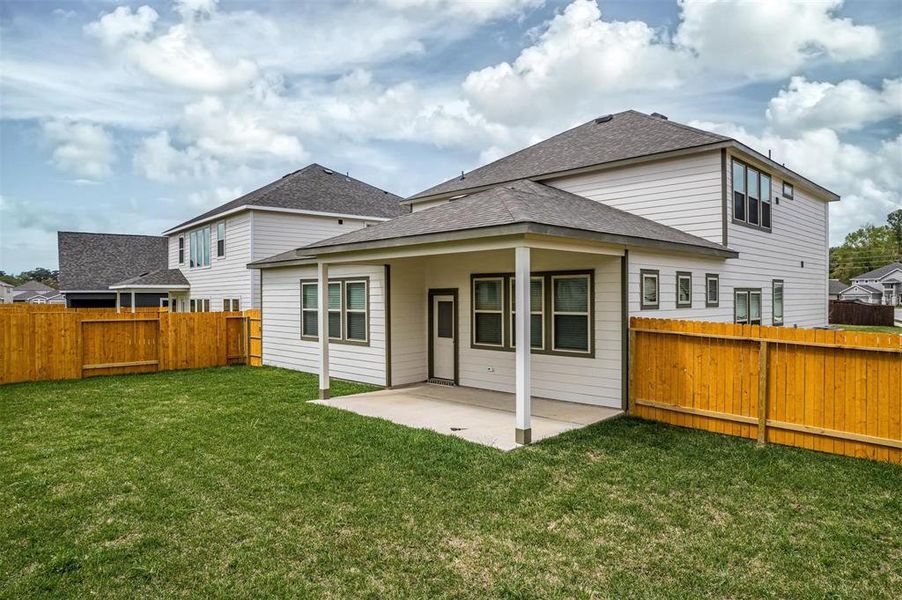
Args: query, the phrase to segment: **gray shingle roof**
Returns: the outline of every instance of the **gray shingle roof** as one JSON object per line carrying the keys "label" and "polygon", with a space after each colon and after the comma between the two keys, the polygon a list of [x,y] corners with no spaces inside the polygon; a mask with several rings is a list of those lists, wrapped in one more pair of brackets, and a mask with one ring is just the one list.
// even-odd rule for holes
{"label": "gray shingle roof", "polygon": [[186,221],[169,230],[173,231],[244,205],[283,208],[340,214],[387,218],[392,218],[408,211],[407,207],[400,204],[401,197],[314,163],[249,193]]}
{"label": "gray shingle roof", "polygon": [[264,263],[293,260],[306,255],[316,254],[317,249],[451,232],[519,224],[532,224],[627,238],[639,242],[646,240],[684,246],[688,250],[712,250],[727,254],[732,252],[716,243],[577,195],[528,180],[520,180],[420,211],[400,216],[395,219],[328,239],[260,261]]}
{"label": "gray shingle roof", "polygon": [[54,289],[54,288],[36,280],[30,280],[12,288],[14,292],[35,291],[49,291]]}
{"label": "gray shingle roof", "polygon": [[849,286],[838,279],[829,279],[829,295],[837,295],[849,287]]}
{"label": "gray shingle roof", "polygon": [[114,286],[124,286],[129,285],[134,287],[164,285],[189,285],[189,282],[180,269],[162,269],[146,273],[111,284]]}
{"label": "gray shingle roof", "polygon": [[51,288],[47,290],[28,290],[20,292],[13,297],[14,302],[24,302],[36,297],[40,297],[51,298],[60,295],[59,291]]}
{"label": "gray shingle roof", "polygon": [[612,119],[599,123],[595,119],[469,172],[463,178],[457,177],[414,195],[411,199],[506,182],[648,155],[730,141],[730,138],[631,110],[612,115]]}
{"label": "gray shingle roof", "polygon": [[857,287],[866,292],[873,294],[883,294],[882,290],[879,289],[867,284],[859,283],[853,283],[852,285],[847,287],[844,291],[852,290]]}
{"label": "gray shingle roof", "polygon": [[902,263],[898,262],[893,262],[863,274],[858,275],[852,279],[852,281],[868,279],[869,280],[873,279],[878,280],[896,270],[902,270]]}
{"label": "gray shingle roof", "polygon": [[59,271],[60,288],[64,290],[106,290],[110,285],[139,274],[168,268],[168,257],[167,238],[158,236],[65,232],[58,232]]}

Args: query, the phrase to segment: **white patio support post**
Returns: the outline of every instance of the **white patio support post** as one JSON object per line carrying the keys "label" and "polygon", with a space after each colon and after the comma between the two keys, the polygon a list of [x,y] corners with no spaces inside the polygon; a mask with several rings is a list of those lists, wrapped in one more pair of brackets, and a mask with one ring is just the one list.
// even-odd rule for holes
{"label": "white patio support post", "polygon": [[328,310],[329,304],[328,281],[328,264],[320,262],[317,266],[318,289],[318,333],[320,350],[319,393],[320,399],[328,399],[330,395],[329,354]]}
{"label": "white patio support post", "polygon": [[530,247],[515,247],[515,327],[516,351],[515,369],[516,388],[516,418],[515,441],[520,444],[529,444],[531,440],[531,393],[530,370],[531,337],[530,326],[530,288],[531,284]]}
{"label": "white patio support post", "polygon": [[119,291],[116,291],[116,312],[119,313],[121,312],[121,295]]}
{"label": "white patio support post", "polygon": [[134,290],[132,291],[131,292],[131,313],[135,313],[136,311],[136,295]]}

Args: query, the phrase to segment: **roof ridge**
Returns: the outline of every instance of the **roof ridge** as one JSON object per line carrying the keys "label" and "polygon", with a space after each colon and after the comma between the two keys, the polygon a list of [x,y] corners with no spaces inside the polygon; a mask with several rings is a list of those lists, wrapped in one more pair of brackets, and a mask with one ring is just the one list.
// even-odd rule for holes
{"label": "roof ridge", "polygon": [[697,133],[713,138],[717,141],[725,141],[733,138],[688,125],[677,121],[673,121],[668,118],[658,118],[641,112],[639,111],[631,110],[628,112],[632,112],[646,118],[678,128]]}

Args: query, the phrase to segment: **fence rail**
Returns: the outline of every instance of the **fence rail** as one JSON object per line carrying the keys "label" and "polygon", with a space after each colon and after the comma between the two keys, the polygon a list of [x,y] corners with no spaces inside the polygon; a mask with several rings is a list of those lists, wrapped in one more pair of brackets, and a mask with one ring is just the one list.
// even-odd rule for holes
{"label": "fence rail", "polygon": [[141,311],[134,313],[117,313],[100,309],[67,309],[63,307],[56,310],[0,310],[0,383],[81,378],[94,376],[198,368],[232,364],[260,365],[260,311],[256,309],[232,313],[173,313],[154,311]]}
{"label": "fence rail", "polygon": [[897,335],[632,318],[630,332],[630,413],[643,418],[775,443],[902,464],[902,336]]}

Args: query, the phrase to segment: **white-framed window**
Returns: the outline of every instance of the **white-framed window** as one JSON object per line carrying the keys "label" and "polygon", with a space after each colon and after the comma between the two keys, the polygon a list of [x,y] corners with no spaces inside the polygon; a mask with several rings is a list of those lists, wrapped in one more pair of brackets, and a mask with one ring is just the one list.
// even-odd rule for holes
{"label": "white-framed window", "polygon": [[504,304],[503,300],[504,278],[499,276],[491,277],[474,277],[472,281],[473,315],[474,321],[472,329],[473,333],[472,343],[477,346],[504,347]]}
{"label": "white-framed window", "polygon": [[781,280],[773,280],[772,285],[772,323],[776,326],[780,326],[784,324],[784,282]]}
{"label": "white-framed window", "polygon": [[706,307],[715,307],[719,306],[719,275],[708,273],[706,276]]}
{"label": "white-framed window", "polygon": [[[329,281],[328,294],[328,331],[330,341],[341,343],[369,344],[369,278],[349,278]],[[318,284],[316,280],[302,280],[300,285],[301,289],[301,336],[305,338],[318,339]]]}
{"label": "white-framed window", "polygon": [[589,275],[556,275],[551,277],[552,315],[552,350],[566,352],[589,353],[591,349],[590,284],[591,279]]}
{"label": "white-framed window", "polygon": [[349,341],[366,342],[368,334],[367,320],[368,284],[367,280],[353,281],[349,280],[344,282],[344,303],[345,308],[344,319],[345,325],[344,338]]}
{"label": "white-framed window", "polygon": [[[530,326],[531,348],[540,350],[545,348],[544,323],[544,277],[530,277]],[[511,347],[516,348],[515,327],[516,298],[515,287],[515,278],[511,276],[509,289],[510,297],[510,315]]]}
{"label": "white-framed window", "polygon": [[217,223],[216,250],[216,256],[222,258],[220,257],[225,257],[225,246],[226,240],[225,221],[221,221]]}
{"label": "white-framed window", "polygon": [[189,267],[206,267],[210,265],[210,238],[211,234],[210,227],[208,226],[192,231],[188,234],[189,238],[189,254],[190,258]]}
{"label": "white-framed window", "polygon": [[771,199],[772,188],[770,176],[733,158],[732,163],[733,215],[734,221],[764,229],[770,229],[772,220]]}
{"label": "white-framed window", "polygon": [[190,298],[190,312],[210,312],[210,298]]}
{"label": "white-framed window", "polygon": [[240,298],[223,298],[223,306],[222,310],[225,312],[240,312]]}
{"label": "white-framed window", "polygon": [[794,186],[790,183],[783,181],[782,188],[782,197],[789,199],[794,199]]}
{"label": "white-framed window", "polygon": [[692,303],[692,274],[689,272],[676,272],[676,307],[691,307]]}
{"label": "white-framed window", "polygon": [[183,235],[178,237],[178,264],[184,264],[185,254],[185,238]]}
{"label": "white-framed window", "polygon": [[660,301],[659,298],[659,271],[643,269],[640,272],[640,309],[658,309]]}
{"label": "white-framed window", "polygon": [[160,308],[169,308],[169,298],[160,298],[159,300],[159,304]]}
{"label": "white-framed window", "polygon": [[761,289],[736,289],[734,292],[734,322],[742,324],[761,325]]}

